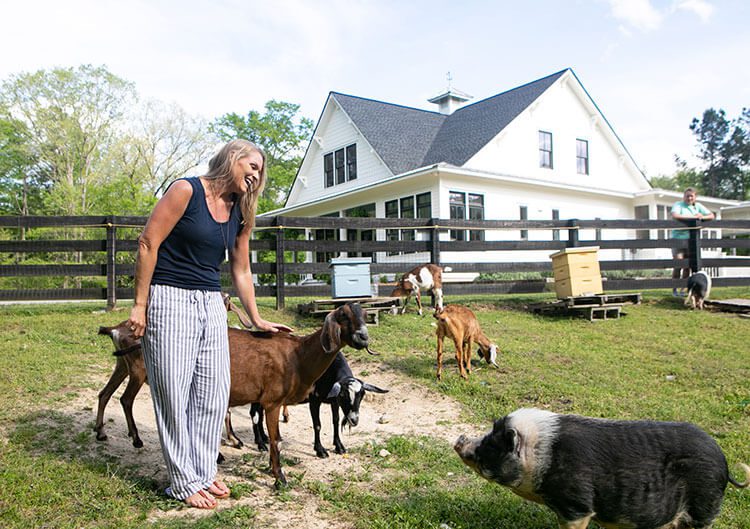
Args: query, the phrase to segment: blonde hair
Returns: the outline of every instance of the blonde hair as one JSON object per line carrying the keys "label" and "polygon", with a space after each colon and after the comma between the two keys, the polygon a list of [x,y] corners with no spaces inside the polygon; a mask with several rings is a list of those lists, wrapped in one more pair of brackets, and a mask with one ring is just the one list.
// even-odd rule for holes
{"label": "blonde hair", "polygon": [[257,145],[247,140],[241,139],[236,139],[227,143],[209,160],[208,171],[203,177],[220,190],[230,186],[232,179],[232,167],[236,161],[255,152],[259,153],[263,162],[257,185],[239,198],[243,222],[253,228],[255,223],[258,199],[265,186],[267,177],[266,168],[266,156],[264,151]]}

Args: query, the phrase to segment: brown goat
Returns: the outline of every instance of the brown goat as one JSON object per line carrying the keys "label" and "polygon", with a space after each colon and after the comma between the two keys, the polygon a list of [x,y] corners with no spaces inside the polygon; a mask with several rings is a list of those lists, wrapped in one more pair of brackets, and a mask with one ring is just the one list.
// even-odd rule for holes
{"label": "brown goat", "polygon": [[128,436],[132,438],[133,446],[140,449],[144,444],[139,436],[132,412],[133,404],[136,396],[147,379],[145,366],[139,340],[134,337],[126,320],[114,326],[99,328],[98,334],[110,336],[117,349],[116,354],[116,364],[113,372],[109,380],[98,396],[98,405],[96,422],[94,428],[97,440],[102,441],[108,439],[104,429],[104,411],[111,397],[124,380],[129,377],[128,383],[125,390],[120,398],[128,427]]}
{"label": "brown goat", "polygon": [[471,354],[472,342],[476,342],[479,346],[479,352],[486,362],[496,367],[497,346],[489,340],[483,332],[473,312],[464,306],[456,305],[447,305],[441,310],[436,310],[433,315],[437,320],[437,379],[441,381],[442,373],[443,343],[445,336],[453,339],[456,350],[456,358],[460,376],[466,380],[471,372]]}
{"label": "brown goat", "polygon": [[[117,359],[114,370],[109,380],[98,396],[98,405],[96,422],[94,429],[98,441],[108,440],[104,428],[104,412],[111,397],[124,380],[129,377],[128,384],[120,399],[128,427],[128,436],[132,438],[133,446],[140,449],[144,444],[139,436],[132,412],[134,400],[144,383],[148,383],[146,371],[139,339],[135,338],[126,320],[114,326],[107,327],[103,326],[99,328],[98,334],[110,336],[116,348],[115,355]],[[249,328],[253,326],[244,313],[231,303],[230,296],[224,293],[223,298],[227,310],[237,314],[242,324]]]}
{"label": "brown goat", "polygon": [[265,411],[270,442],[269,448],[272,471],[276,479],[276,485],[285,484],[286,479],[281,469],[278,443],[279,435],[279,415],[283,405],[300,403],[307,398],[315,382],[325,371],[334,360],[338,351],[346,345],[359,349],[367,349],[369,340],[364,312],[358,304],[346,304],[329,313],[321,329],[305,337],[300,337],[285,333],[259,333],[229,328],[229,337],[231,361],[231,386],[229,407],[258,402]]}
{"label": "brown goat", "polygon": [[[310,335],[301,337],[282,332],[276,333],[253,332],[229,328],[229,337],[231,382],[229,400],[229,407],[258,402],[265,408],[270,439],[270,460],[277,487],[287,482],[281,469],[278,444],[279,436],[279,413],[284,404],[295,404],[305,400],[314,383],[336,357],[336,353],[345,345],[359,349],[368,348],[369,337],[367,331],[364,312],[358,304],[346,304],[328,314],[321,329]],[[109,334],[120,350],[115,371],[99,397],[99,407],[95,429],[99,440],[107,439],[103,431],[103,412],[111,395],[129,373],[131,379],[122,398],[130,435],[136,448],[142,446],[132,415],[132,402],[146,379],[141,347],[123,347],[123,336],[133,336],[125,321],[117,326],[100,328],[100,334]],[[120,362],[127,357],[128,363]],[[228,438],[232,435],[228,429]]]}
{"label": "brown goat", "polygon": [[416,267],[403,275],[392,292],[390,297],[406,297],[401,313],[405,313],[406,307],[413,293],[415,296],[419,315],[423,314],[421,299],[421,291],[423,290],[431,293],[434,297],[434,306],[440,310],[443,306],[442,277],[443,269],[437,265],[431,264],[425,264]]}

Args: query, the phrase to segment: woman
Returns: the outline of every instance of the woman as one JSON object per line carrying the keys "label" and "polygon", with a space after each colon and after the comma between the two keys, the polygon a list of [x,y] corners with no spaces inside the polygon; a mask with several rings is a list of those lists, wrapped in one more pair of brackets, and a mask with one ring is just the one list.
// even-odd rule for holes
{"label": "woman", "polygon": [[220,293],[219,268],[224,259],[229,259],[233,283],[243,305],[255,327],[264,331],[292,330],[285,326],[264,320],[258,312],[249,260],[249,236],[254,225],[258,199],[266,180],[265,155],[259,147],[245,139],[228,142],[210,161],[207,175],[176,180],[156,205],[140,237],[136,265],[135,300],[128,320],[136,336],[142,336],[143,351],[154,406],[161,445],[171,484],[166,493],[193,507],[207,509],[215,507],[217,498],[227,497],[230,491],[224,483],[215,479],[222,424],[227,409],[230,380],[226,310]]}

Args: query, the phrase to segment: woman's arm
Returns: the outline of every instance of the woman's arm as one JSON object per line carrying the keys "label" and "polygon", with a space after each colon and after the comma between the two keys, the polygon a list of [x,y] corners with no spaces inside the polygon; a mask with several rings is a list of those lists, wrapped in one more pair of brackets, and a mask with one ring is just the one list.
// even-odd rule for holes
{"label": "woman's arm", "polygon": [[182,180],[174,183],[157,203],[143,231],[138,240],[138,247],[135,271],[135,288],[134,303],[128,322],[136,337],[143,336],[147,324],[146,317],[149,289],[158,256],[158,249],[177,223],[184,213],[192,195],[192,186],[186,181]]}
{"label": "woman's arm", "polygon": [[246,225],[237,235],[230,259],[230,263],[232,280],[239,298],[253,324],[258,330],[275,332],[279,330],[290,331],[293,329],[285,325],[264,320],[260,315],[257,307],[254,287],[250,265],[249,250],[250,227]]}

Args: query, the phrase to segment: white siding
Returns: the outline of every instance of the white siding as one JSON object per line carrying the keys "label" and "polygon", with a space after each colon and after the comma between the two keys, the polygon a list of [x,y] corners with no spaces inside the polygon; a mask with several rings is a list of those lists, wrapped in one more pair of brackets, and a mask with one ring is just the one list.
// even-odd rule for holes
{"label": "white siding", "polygon": [[[632,192],[649,189],[649,185],[634,165],[597,110],[591,104],[575,78],[568,74],[560,79],[464,165],[465,168],[536,179],[544,181],[622,192]],[[553,143],[553,169],[543,168],[539,165],[538,131],[551,132]],[[578,174],[576,164],[576,139],[588,140],[589,154],[589,175]]]}
{"label": "white siding", "polygon": [[[559,210],[561,220],[570,219],[608,219],[633,218],[632,198],[626,197],[617,197],[559,189],[546,189],[541,186],[504,182],[486,178],[480,179],[455,175],[443,175],[440,179],[440,191],[439,218],[450,218],[449,191],[483,194],[486,220],[519,220],[520,206],[527,206],[528,220],[552,220],[552,209]],[[502,262],[546,260],[551,251],[530,252],[493,252],[484,254],[468,252],[446,254],[443,259],[448,262],[498,261]],[[520,240],[520,230],[485,231],[485,240]],[[601,239],[622,239],[632,237],[633,233],[627,233],[623,230],[602,230]],[[552,240],[552,230],[528,230],[528,240]],[[619,250],[600,252],[600,258],[611,259],[632,258]],[[581,230],[578,237],[582,240],[592,240],[596,238],[595,230]],[[560,230],[560,239],[565,242],[568,238],[568,230]]]}

